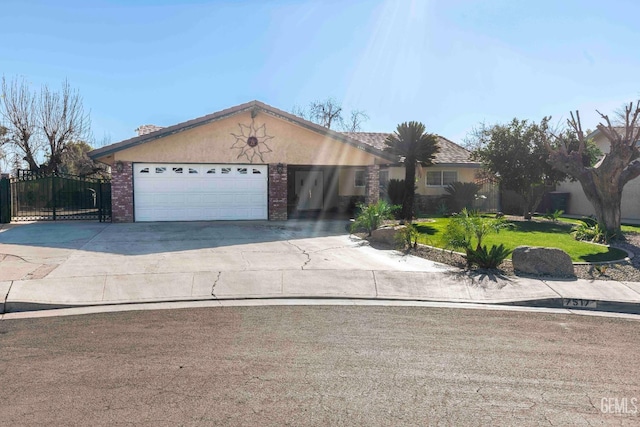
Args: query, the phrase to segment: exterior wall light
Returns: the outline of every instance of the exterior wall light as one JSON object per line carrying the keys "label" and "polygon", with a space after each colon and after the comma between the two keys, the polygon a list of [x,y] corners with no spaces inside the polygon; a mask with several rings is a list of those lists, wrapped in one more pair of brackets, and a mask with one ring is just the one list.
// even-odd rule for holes
{"label": "exterior wall light", "polygon": [[282,163],[278,163],[276,169],[278,174],[282,174],[284,170],[284,165]]}

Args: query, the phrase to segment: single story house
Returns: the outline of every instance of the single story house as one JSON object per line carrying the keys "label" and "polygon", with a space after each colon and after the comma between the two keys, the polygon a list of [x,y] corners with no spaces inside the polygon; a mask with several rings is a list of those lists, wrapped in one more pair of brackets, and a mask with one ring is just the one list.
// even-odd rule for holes
{"label": "single story house", "polygon": [[[581,185],[578,181],[573,182],[569,181],[565,181],[556,188],[556,192],[570,194],[566,211],[567,215],[588,216],[595,215],[595,210],[585,195]],[[640,178],[637,178],[627,183],[623,189],[621,211],[621,218],[623,223],[636,223],[640,222]],[[586,136],[588,139],[592,139],[594,142],[603,153],[608,153],[610,149],[610,142],[598,129]]]}
{"label": "single story house", "polygon": [[[380,198],[380,181],[404,178],[404,169],[399,159],[384,150],[385,133],[342,133],[331,130],[258,101],[253,101],[165,128],[149,125],[138,127],[139,136],[93,150],[88,156],[112,167],[112,218],[114,222],[218,220],[286,220],[292,213],[308,211],[344,211],[356,197],[373,204]],[[440,136],[440,151],[433,166],[427,168],[417,184],[418,201],[433,196],[444,194],[444,188],[453,181],[473,181],[480,165],[470,160],[470,152]]]}

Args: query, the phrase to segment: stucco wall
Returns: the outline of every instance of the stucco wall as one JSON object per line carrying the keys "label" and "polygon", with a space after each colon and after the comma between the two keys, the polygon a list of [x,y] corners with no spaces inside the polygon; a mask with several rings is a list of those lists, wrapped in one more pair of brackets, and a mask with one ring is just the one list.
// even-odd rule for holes
{"label": "stucco wall", "polygon": [[[593,207],[586,197],[579,182],[570,182],[566,181],[559,185],[556,191],[563,192],[567,192],[571,193],[567,214],[588,216],[596,214]],[[636,222],[640,219],[640,178],[631,181],[624,187],[622,199],[621,214],[622,221]]]}
{"label": "stucco wall", "polygon": [[344,196],[365,196],[365,187],[355,187],[355,175],[356,171],[363,171],[365,175],[365,184],[366,182],[366,167],[361,167],[357,168],[344,168],[339,170],[339,195]]}
{"label": "stucco wall", "polygon": [[[247,112],[152,141],[118,152],[114,156],[116,160],[135,162],[226,163],[250,163],[245,156],[238,157],[242,151],[237,148],[231,148],[237,140],[232,134],[242,134],[240,124],[248,126],[252,123],[251,113]],[[265,125],[266,135],[274,137],[269,139],[261,138],[262,133],[258,133],[258,139],[272,150],[263,154],[263,162],[257,156],[253,158],[253,163],[277,163],[311,165],[367,165],[376,163],[377,157],[357,148],[309,130],[285,120],[277,118],[260,111],[254,119],[254,125],[258,128]],[[244,134],[248,136],[246,129]]]}

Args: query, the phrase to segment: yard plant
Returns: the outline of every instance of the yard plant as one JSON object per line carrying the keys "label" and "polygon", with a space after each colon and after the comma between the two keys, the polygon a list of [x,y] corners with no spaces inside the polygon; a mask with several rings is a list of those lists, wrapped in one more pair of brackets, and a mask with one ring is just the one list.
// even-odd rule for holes
{"label": "yard plant", "polygon": [[414,224],[408,223],[404,225],[404,227],[397,232],[395,236],[396,243],[398,248],[404,250],[406,249],[411,250],[411,248],[417,247],[418,237],[419,239],[420,234]]}
{"label": "yard plant", "polygon": [[452,210],[458,212],[465,208],[470,210],[480,188],[478,184],[471,182],[454,182],[445,188],[447,195],[447,199]]}
{"label": "yard plant", "polygon": [[395,211],[401,207],[395,205],[391,205],[384,200],[380,200],[375,204],[367,205],[362,203],[358,205],[358,213],[351,227],[351,232],[366,231],[369,237],[373,230],[378,229],[384,220],[392,219]]}
{"label": "yard plant", "polygon": [[505,259],[510,255],[511,251],[502,244],[496,245],[492,245],[490,249],[482,245],[483,240],[487,235],[499,233],[499,231],[510,226],[503,218],[494,218],[484,217],[475,211],[470,211],[465,208],[458,214],[453,216],[447,225],[445,230],[444,237],[447,247],[455,249],[465,249],[467,264],[469,267],[476,265],[481,268],[496,268]]}

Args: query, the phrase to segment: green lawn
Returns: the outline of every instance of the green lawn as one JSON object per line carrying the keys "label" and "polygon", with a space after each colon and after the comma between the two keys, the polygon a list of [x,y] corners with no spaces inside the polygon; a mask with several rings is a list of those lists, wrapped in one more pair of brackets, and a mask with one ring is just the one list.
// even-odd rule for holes
{"label": "green lawn", "polygon": [[640,226],[636,225],[622,225],[621,228],[623,232],[627,232],[640,233]]}
{"label": "green lawn", "polygon": [[[576,241],[570,233],[572,226],[569,222],[561,221],[554,223],[550,221],[538,222],[534,221],[514,221],[512,227],[486,237],[483,241],[483,245],[504,244],[509,250],[522,245],[533,246],[556,247],[568,253],[574,262],[600,262],[621,259],[627,256],[626,252],[620,250],[586,242]],[[419,242],[428,245],[442,248],[446,246],[442,238],[449,218],[433,218],[431,222],[419,222],[415,224],[420,233]],[[640,227],[632,226],[624,226],[630,228],[623,231],[640,231]],[[569,220],[575,222],[579,220]]]}
{"label": "green lawn", "polygon": [[[621,230],[626,233],[628,232],[635,233],[640,233],[640,225],[627,225],[623,224],[621,227]],[[558,221],[570,224],[578,224],[582,222],[580,219],[576,218],[560,217]],[[540,220],[544,220],[544,217],[537,215],[536,214],[535,218]]]}

